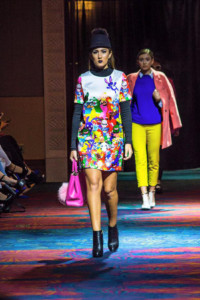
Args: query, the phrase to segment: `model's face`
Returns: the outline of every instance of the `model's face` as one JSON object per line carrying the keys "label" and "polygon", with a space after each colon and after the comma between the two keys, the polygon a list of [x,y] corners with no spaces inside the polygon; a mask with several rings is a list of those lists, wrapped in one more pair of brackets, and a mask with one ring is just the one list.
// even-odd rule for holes
{"label": "model's face", "polygon": [[154,59],[152,58],[151,57],[149,54],[143,54],[141,55],[140,55],[137,61],[138,64],[142,72],[146,74],[150,73],[151,67],[153,65]]}
{"label": "model's face", "polygon": [[111,59],[112,53],[109,49],[105,48],[96,48],[92,50],[91,54],[91,58],[96,68],[100,69],[104,69],[108,68],[108,61],[110,57]]}
{"label": "model's face", "polygon": [[152,65],[153,68],[158,71],[161,71],[162,68],[160,63],[154,60],[153,64]]}

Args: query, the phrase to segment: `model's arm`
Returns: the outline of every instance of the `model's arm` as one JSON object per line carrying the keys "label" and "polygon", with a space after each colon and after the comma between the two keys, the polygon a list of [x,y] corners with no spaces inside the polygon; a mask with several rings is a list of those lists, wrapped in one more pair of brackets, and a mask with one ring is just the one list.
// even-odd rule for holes
{"label": "model's arm", "polygon": [[120,102],[120,106],[122,121],[123,128],[125,135],[125,144],[132,144],[132,119],[130,107],[130,102],[128,101],[122,101],[124,102]]}
{"label": "model's arm", "polygon": [[71,141],[71,150],[76,150],[77,148],[76,144],[78,132],[79,127],[81,119],[81,117],[83,106],[84,105],[80,104],[75,103],[74,108],[74,110],[72,120],[72,124]]}
{"label": "model's arm", "polygon": [[72,126],[71,141],[71,145],[70,160],[73,161],[73,159],[78,160],[77,147],[76,141],[77,142],[78,131],[81,119],[82,112],[84,101],[84,95],[82,87],[82,78],[83,77],[79,76],[77,82],[75,93],[74,106],[74,110],[72,120]]}
{"label": "model's arm", "polygon": [[133,80],[133,76],[134,75],[130,74],[128,75],[127,76],[127,77],[130,89],[132,96],[133,94],[133,92],[135,80]]}
{"label": "model's arm", "polygon": [[182,124],[179,113],[175,96],[173,88],[167,77],[165,75],[165,80],[169,91],[170,97],[169,109],[169,113],[171,118],[173,129],[175,130],[182,127]]}
{"label": "model's arm", "polygon": [[132,149],[132,119],[130,107],[130,101],[122,101],[124,102],[120,102],[120,106],[122,121],[123,128],[125,135],[125,156],[124,160],[131,158],[133,152]]}
{"label": "model's arm", "polygon": [[82,110],[83,108],[83,104],[81,104],[75,103],[74,108],[73,116],[72,120],[72,124],[71,141],[71,149],[70,158],[71,160],[75,159],[76,160],[78,159],[77,152],[77,147],[76,143],[77,139],[78,131],[81,119]]}

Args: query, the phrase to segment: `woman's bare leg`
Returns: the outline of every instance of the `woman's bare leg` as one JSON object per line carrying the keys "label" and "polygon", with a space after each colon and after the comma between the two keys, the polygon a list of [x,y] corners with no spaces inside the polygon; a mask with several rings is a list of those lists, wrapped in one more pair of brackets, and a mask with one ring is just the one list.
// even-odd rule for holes
{"label": "woman's bare leg", "polygon": [[155,192],[155,186],[150,186],[149,189],[150,192]]}
{"label": "woman's bare leg", "polygon": [[104,174],[103,175],[103,179],[104,179],[103,183],[105,196],[105,202],[109,221],[108,228],[108,247],[111,252],[115,252],[118,249],[119,245],[119,241],[117,223],[117,209],[118,203],[117,182],[117,172],[112,172]]}
{"label": "woman's bare leg", "polygon": [[105,196],[105,203],[108,216],[109,220],[109,225],[110,227],[114,227],[116,225],[117,221],[117,211],[118,201],[117,182],[117,172],[108,172],[110,173],[104,172],[103,177],[103,184]]}
{"label": "woman's bare leg", "polygon": [[23,173],[23,168],[12,163],[8,166],[7,167],[12,173],[16,173],[21,174]]}
{"label": "woman's bare leg", "polygon": [[147,187],[148,186],[142,186],[140,187],[141,193],[142,195],[147,193],[148,192]]}
{"label": "woman's bare leg", "polygon": [[93,231],[100,231],[101,229],[101,200],[102,180],[102,173],[100,170],[94,169],[85,169],[86,180],[87,190],[87,199],[90,215],[92,227]]}

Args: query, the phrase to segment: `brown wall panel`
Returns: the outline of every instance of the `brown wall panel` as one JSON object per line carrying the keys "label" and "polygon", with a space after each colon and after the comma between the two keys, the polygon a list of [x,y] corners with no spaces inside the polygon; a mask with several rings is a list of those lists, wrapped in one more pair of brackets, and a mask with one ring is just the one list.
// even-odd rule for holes
{"label": "brown wall panel", "polygon": [[11,124],[2,132],[11,135],[17,140],[18,144],[23,145],[23,154],[25,159],[44,159],[45,155],[44,134],[44,99],[41,97],[16,97],[8,98],[0,97],[0,111],[4,112],[4,119],[11,119]]}
{"label": "brown wall panel", "polygon": [[43,97],[43,73],[42,50],[42,23],[41,0],[0,0],[0,57],[1,61],[0,66],[0,97],[12,96],[17,97],[27,96],[36,97]]}

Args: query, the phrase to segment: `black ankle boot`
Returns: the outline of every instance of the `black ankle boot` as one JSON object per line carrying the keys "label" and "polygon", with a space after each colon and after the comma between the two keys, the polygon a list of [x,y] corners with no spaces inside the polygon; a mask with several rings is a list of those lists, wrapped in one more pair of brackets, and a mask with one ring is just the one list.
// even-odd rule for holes
{"label": "black ankle boot", "polygon": [[13,188],[8,185],[9,184],[4,183],[4,185],[3,185],[1,190],[5,195],[6,193],[7,197],[6,201],[3,201],[0,203],[4,205],[1,207],[1,211],[6,213],[10,212],[11,207],[13,202],[15,199],[17,195],[16,191],[12,189]]}
{"label": "black ankle boot", "polygon": [[117,225],[116,225],[113,227],[108,226],[108,247],[111,252],[115,252],[118,249],[119,245],[118,232]]}
{"label": "black ankle boot", "polygon": [[93,257],[102,257],[103,255],[103,234],[102,230],[98,231],[93,231]]}

